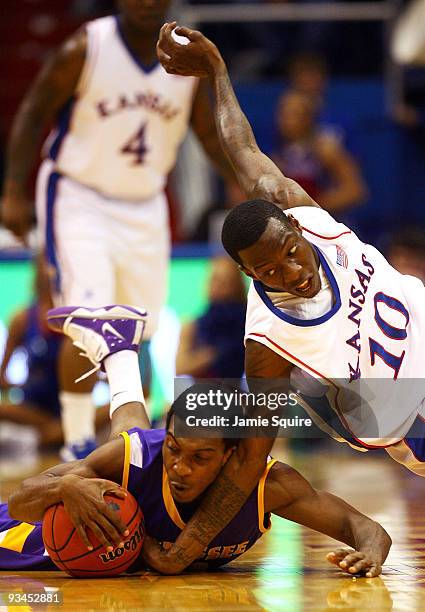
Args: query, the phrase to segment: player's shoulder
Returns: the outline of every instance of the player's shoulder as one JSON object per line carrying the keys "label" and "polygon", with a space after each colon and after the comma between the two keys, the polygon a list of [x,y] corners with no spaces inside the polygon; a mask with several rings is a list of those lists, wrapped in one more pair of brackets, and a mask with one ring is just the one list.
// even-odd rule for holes
{"label": "player's shoulder", "polygon": [[128,451],[130,455],[130,462],[139,467],[143,467],[151,463],[162,450],[162,446],[165,436],[165,429],[143,429],[138,427],[134,427],[124,432],[123,436],[129,446]]}
{"label": "player's shoulder", "polygon": [[304,496],[312,490],[311,486],[305,478],[294,468],[280,461],[276,461],[270,469],[267,475],[264,491],[265,499],[265,507],[266,511],[271,511],[275,508],[289,505],[298,499]]}
{"label": "player's shoulder", "polygon": [[335,240],[344,236],[354,236],[352,230],[344,224],[338,221],[328,212],[322,208],[318,207],[302,206],[286,210],[286,214],[291,215],[299,222],[306,238],[312,240],[316,239],[326,241]]}

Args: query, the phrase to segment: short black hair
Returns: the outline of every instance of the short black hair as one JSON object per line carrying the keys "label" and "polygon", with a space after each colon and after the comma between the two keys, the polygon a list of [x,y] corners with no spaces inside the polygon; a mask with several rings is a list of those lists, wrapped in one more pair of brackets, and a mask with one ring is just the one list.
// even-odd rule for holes
{"label": "short black hair", "polygon": [[270,219],[274,218],[280,221],[286,229],[291,229],[290,220],[280,207],[268,201],[260,199],[255,199],[244,202],[238,205],[229,212],[224,222],[221,236],[223,246],[232,259],[242,265],[242,261],[239,255],[240,251],[250,247],[258,241],[264,232]]}
{"label": "short black hair", "polygon": [[[187,395],[206,393],[210,390],[217,391],[228,392],[232,391],[229,386],[222,383],[214,383],[211,381],[207,383],[196,383],[181,393],[180,393],[171,406],[166,416],[166,422],[165,427],[167,432],[169,430],[172,417],[184,419],[188,414],[186,408],[186,399]],[[237,446],[240,438],[224,436],[227,428],[223,425],[218,425],[209,429],[209,433],[213,432],[215,434],[207,436],[223,440],[225,450]],[[203,418],[212,416],[213,410],[210,406],[199,406],[195,415]],[[238,414],[242,417],[243,411],[239,406],[232,405],[229,412],[233,415]],[[199,432],[199,437],[202,437],[202,428],[194,429],[195,432]]]}

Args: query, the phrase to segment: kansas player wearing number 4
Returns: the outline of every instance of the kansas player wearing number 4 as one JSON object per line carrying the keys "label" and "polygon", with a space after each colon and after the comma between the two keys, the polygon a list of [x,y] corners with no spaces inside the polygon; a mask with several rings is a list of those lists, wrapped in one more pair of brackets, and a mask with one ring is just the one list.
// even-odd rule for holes
{"label": "kansas player wearing number 4", "polygon": [[[425,476],[425,361],[423,355],[425,343],[425,287],[419,279],[398,273],[375,248],[362,242],[349,228],[337,222],[326,212],[294,181],[284,176],[271,160],[260,151],[250,126],[235,97],[225,64],[216,46],[199,32],[180,27],[174,31],[189,38],[192,43],[184,47],[176,44],[172,37],[176,23],[163,25],[158,46],[159,60],[171,74],[188,75],[195,74],[209,79],[214,89],[216,119],[222,144],[236,171],[239,183],[251,199],[231,210],[225,221],[222,236],[224,246],[230,255],[253,280],[249,293],[246,323],[246,372],[248,378],[269,378],[290,377],[303,405],[327,433],[361,450],[384,447],[391,456],[417,473]],[[268,445],[264,442],[264,453],[268,452]],[[252,443],[252,453],[259,453]],[[250,478],[246,471],[245,482]]]}
{"label": "kansas player wearing number 4", "polygon": [[[10,143],[3,207],[5,225],[22,238],[26,233],[31,215],[24,196],[25,185],[43,128],[53,121],[56,125],[44,147],[45,158],[38,174],[36,199],[40,243],[44,246],[54,283],[55,301],[62,305],[80,304],[91,308],[115,302],[144,306],[149,314],[145,337],[148,341],[156,328],[160,308],[166,296],[169,249],[168,211],[164,189],[168,175],[175,163],[178,148],[191,124],[207,153],[225,178],[232,180],[233,172],[220,147],[207,88],[198,78],[168,75],[157,60],[155,50],[158,33],[172,0],[118,0],[119,14],[91,21],[67,40],[41,71],[17,114]],[[93,446],[86,441],[93,437],[93,410],[89,394],[94,380],[88,379],[75,388],[74,382],[84,371],[84,363],[66,341],[61,354],[62,411],[65,439],[69,445],[79,444],[70,451],[81,457]]]}

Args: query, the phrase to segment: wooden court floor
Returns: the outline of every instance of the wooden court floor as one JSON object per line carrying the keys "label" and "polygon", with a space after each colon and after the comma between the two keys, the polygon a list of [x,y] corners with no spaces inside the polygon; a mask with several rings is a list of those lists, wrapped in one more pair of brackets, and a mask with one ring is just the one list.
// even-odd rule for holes
{"label": "wooden court floor", "polygon": [[[330,539],[275,517],[272,529],[253,549],[237,561],[219,572],[198,574],[190,573],[174,577],[160,576],[147,572],[137,576],[95,580],[73,579],[60,572],[0,572],[0,594],[11,591],[32,591],[61,592],[64,603],[58,606],[10,607],[0,601],[0,610],[81,610],[136,611],[185,610],[238,611],[283,611],[343,609],[353,611],[374,610],[392,610],[421,611],[425,609],[425,551],[424,484],[421,478],[411,475],[384,455],[371,457],[353,451],[329,453],[329,447],[325,452],[293,457],[289,460],[317,487],[326,489],[342,497],[383,524],[392,537],[394,543],[381,578],[370,579],[349,577],[327,563],[324,555],[338,545]],[[1,473],[1,494],[3,501],[19,480],[17,472],[3,469]],[[26,468],[22,478],[47,466],[35,463]]]}

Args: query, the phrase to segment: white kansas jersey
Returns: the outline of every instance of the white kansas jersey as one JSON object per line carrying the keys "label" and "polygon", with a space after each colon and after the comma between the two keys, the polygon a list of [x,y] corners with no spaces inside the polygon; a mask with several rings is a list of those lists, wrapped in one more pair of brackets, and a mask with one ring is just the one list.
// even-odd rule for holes
{"label": "white kansas jersey", "polygon": [[314,299],[295,298],[292,308],[287,306],[292,300],[285,294],[267,291],[261,283],[254,281],[251,285],[248,298],[245,338],[260,342],[296,366],[291,375],[292,383],[299,392],[305,406],[323,429],[335,431],[358,444],[368,447],[388,445],[404,437],[420,409],[425,396],[425,287],[419,279],[398,273],[376,248],[362,242],[347,226],[337,222],[323,209],[312,207],[298,207],[287,211],[301,223],[304,237],[315,247],[319,257],[322,288]]}
{"label": "white kansas jersey", "polygon": [[49,138],[49,156],[55,161],[57,171],[84,185],[94,189],[111,198],[127,200],[145,200],[157,195],[164,187],[167,175],[175,164],[178,148],[186,133],[196,86],[198,82],[197,78],[168,75],[159,63],[145,68],[127,45],[121,32],[118,20],[114,15],[89,22],[86,27],[87,33],[87,55],[82,73],[75,95],[61,112],[56,130]]}

